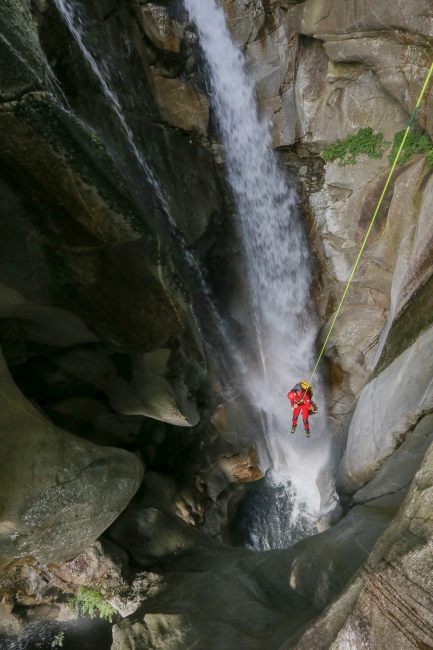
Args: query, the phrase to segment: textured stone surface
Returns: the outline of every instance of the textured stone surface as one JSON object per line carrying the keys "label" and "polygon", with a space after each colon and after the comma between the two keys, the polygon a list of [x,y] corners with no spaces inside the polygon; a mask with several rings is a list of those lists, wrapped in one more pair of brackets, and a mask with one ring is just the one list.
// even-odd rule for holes
{"label": "textured stone surface", "polygon": [[181,41],[184,30],[183,26],[177,21],[174,18],[166,8],[153,3],[147,3],[144,5],[142,4],[137,7],[137,15],[139,16],[140,22],[147,36],[158,48],[177,53],[180,51]]}
{"label": "textured stone surface", "polygon": [[168,650],[183,650],[189,647],[200,649],[209,648],[221,649],[237,648],[241,650],[257,650],[263,648],[262,641],[235,627],[217,621],[207,620],[202,615],[186,614],[147,614],[144,620],[135,622],[132,626],[126,621],[115,625],[113,629],[113,641],[112,650],[137,650],[144,647],[153,650],[164,648]]}
{"label": "textured stone surface", "polygon": [[245,53],[248,71],[255,83],[258,105],[261,112],[269,121],[273,145],[275,147],[287,146],[293,144],[295,140],[296,108],[295,95],[293,84],[294,80],[294,70],[297,50],[296,41],[292,43],[283,25],[275,14],[274,22],[269,24],[256,40],[249,43],[245,49]]}
{"label": "textured stone surface", "polygon": [[[126,647],[137,650],[146,642],[153,648],[163,647],[184,648],[186,643],[194,643],[199,650],[208,648],[211,639],[214,650],[231,650],[234,642],[241,649],[259,648],[263,650],[277,649],[295,630],[301,627],[332,600],[367,558],[377,539],[387,526],[397,511],[403,495],[392,495],[355,508],[338,524],[324,533],[307,539],[288,549],[258,554],[241,549],[232,549],[217,544],[205,546],[196,542],[177,550],[182,559],[176,559],[172,551],[159,557],[159,561],[172,559],[159,581],[142,602],[142,607],[115,627],[113,632],[114,648]],[[118,543],[131,544],[131,531],[117,529],[117,522],[113,528],[119,536]],[[137,537],[133,552],[140,563],[146,561],[142,553],[146,547]],[[129,508],[119,520],[126,520],[128,511],[133,512],[133,508]],[[140,532],[142,525],[137,518]]]}
{"label": "textured stone surface", "polygon": [[[226,295],[222,274],[242,276],[238,243],[224,219],[223,194],[209,150],[214,152],[222,175],[221,146],[207,142],[209,114],[196,36],[179,2],[145,3],[132,7],[113,2],[85,2],[84,41],[107,76],[128,126],[126,130],[97,78],[50,2],[7,2],[1,8],[0,79],[1,109],[0,258],[0,284],[0,338],[15,379],[36,408],[22,402],[38,423],[31,426],[10,409],[14,427],[4,427],[8,446],[23,438],[25,451],[6,464],[5,480],[26,490],[25,461],[39,459],[51,481],[48,494],[61,493],[38,543],[48,540],[58,548],[73,539],[71,517],[87,535],[86,515],[96,524],[105,516],[104,498],[115,507],[120,483],[103,468],[122,465],[120,482],[141,470],[126,452],[94,447],[56,430],[42,415],[41,407],[54,422],[102,443],[137,446],[152,469],[135,502],[115,523],[111,531],[139,564],[159,565],[157,578],[142,573],[116,601],[125,619],[114,630],[114,648],[198,648],[275,650],[336,597],[367,558],[377,538],[395,515],[430,439],[431,386],[428,374],[432,304],[432,176],[419,155],[397,171],[327,352],[331,393],[329,401],[333,427],[346,429],[356,402],[380,355],[375,377],[360,396],[340,477],[343,489],[350,493],[369,481],[353,498],[356,504],[344,518],[333,489],[334,467],[327,465],[322,487],[329,495],[328,530],[284,551],[260,555],[207,542],[197,529],[220,539],[245,482],[261,476],[250,440],[254,427],[241,397],[221,407],[221,387],[213,376],[211,389],[204,385],[207,369],[194,321],[201,306],[192,269],[212,265],[223,299],[237,321],[245,323],[247,302],[238,286]],[[295,1],[223,1],[233,35],[242,46],[256,86],[260,113],[271,122],[273,142],[304,176],[325,146],[368,125],[389,139],[406,124],[426,72],[431,47],[431,9],[425,1],[400,3],[307,0],[290,10]],[[429,482],[419,484],[406,539],[401,526],[391,541],[394,551],[377,571],[367,564],[342,600],[328,610],[325,628],[305,640],[303,648],[425,647],[432,645],[429,612],[422,610],[421,624],[412,611],[431,606],[426,577],[431,573],[428,552],[417,547],[431,509]],[[389,169],[386,154],[378,161],[362,156],[353,168],[327,164],[324,189],[310,197],[308,221],[322,276],[316,295],[323,324],[331,320]],[[60,569],[65,581],[98,585],[110,565],[96,544]],[[29,621],[60,616],[57,602],[46,600],[41,610],[34,607],[38,590],[24,597]],[[68,112],[54,105],[44,91],[51,67],[68,101]],[[25,554],[26,542],[7,521],[0,530]],[[417,118],[431,131],[430,92]],[[77,513],[73,504],[90,496],[99,503]],[[1,612],[11,629],[17,624],[8,601]],[[24,527],[35,510],[32,504],[16,516]],[[42,451],[35,447],[41,427],[48,442]],[[7,291],[16,291],[11,302],[3,312],[1,301]],[[336,646],[330,645],[352,609]],[[85,483],[82,493],[71,489],[81,480]],[[31,479],[42,476],[36,463]],[[5,576],[9,559],[0,558]],[[22,574],[21,583],[38,581]],[[114,585],[122,571],[112,570]],[[10,467],[19,468],[10,481]]]}
{"label": "textured stone surface", "polygon": [[213,545],[212,541],[201,535],[179,518],[174,516],[168,516],[159,510],[153,508],[131,505],[116,521],[109,531],[110,538],[123,549],[142,567],[148,567],[180,557],[196,553],[208,545]]}
{"label": "textured stone surface", "polygon": [[155,96],[161,111],[162,118],[174,126],[188,131],[193,129],[202,135],[207,135],[209,116],[209,109],[206,97],[202,94],[193,86],[178,79],[168,79],[156,74],[154,76],[155,92]]}
{"label": "textured stone surface", "polygon": [[385,139],[392,139],[395,132],[405,127],[409,119],[407,113],[381,86],[379,79],[373,71],[365,68],[358,63],[336,64],[329,60],[326,50],[321,42],[311,39],[307,39],[301,42],[299,53],[299,65],[296,78],[296,94],[298,125],[298,137],[317,151],[339,138],[343,138],[348,134],[356,133],[359,128],[372,127],[374,131],[383,132]]}
{"label": "textured stone surface", "polygon": [[23,397],[11,378],[3,359],[1,359],[1,382],[2,386],[1,431],[3,455],[1,480],[2,506],[0,529],[0,556],[12,557],[32,556],[43,562],[65,561],[74,557],[99,536],[126,506],[138,488],[143,475],[142,465],[136,457],[126,451],[95,446],[55,428]]}
{"label": "textured stone surface", "polygon": [[195,403],[189,397],[189,389],[180,378],[173,380],[173,387],[164,376],[168,373],[167,365],[170,355],[170,350],[161,349],[155,352],[143,355],[137,355],[133,360],[133,375],[129,391],[123,394],[113,394],[113,405],[119,412],[131,415],[144,415],[179,426],[192,426],[198,423],[200,417]]}
{"label": "textured stone surface", "polygon": [[[337,62],[360,62],[376,72],[383,87],[411,113],[414,107],[429,67],[429,57],[428,52],[432,21],[431,11],[427,1],[419,2],[415,0],[404,5],[390,5],[387,1],[355,3],[342,0],[317,3],[313,0],[309,0],[289,10],[286,20],[292,30],[326,41],[326,50],[331,60]],[[431,133],[432,128],[431,113],[431,96],[427,95],[426,100],[420,110],[417,119],[422,126]]]}
{"label": "textured stone surface", "polygon": [[377,377],[367,384],[362,393],[350,426],[346,451],[340,464],[337,482],[339,489],[350,494],[358,490],[375,476],[385,461],[402,442],[424,414],[433,408],[433,379],[431,369],[433,349],[433,329],[431,328]]}
{"label": "textured stone surface", "polygon": [[94,542],[76,557],[70,561],[58,564],[51,564],[45,567],[47,574],[56,585],[65,591],[75,590],[82,585],[100,590],[109,591],[114,590],[122,584],[124,571],[128,564],[129,558],[125,552],[108,540],[102,539]]}
{"label": "textured stone surface", "polygon": [[357,504],[364,503],[388,494],[396,493],[409,487],[424,458],[426,452],[433,441],[433,414],[424,416],[407,438],[385,463],[376,476],[353,496],[353,502]]}
{"label": "textured stone surface", "polygon": [[431,557],[431,543],[433,532],[431,519],[433,476],[433,449],[430,448],[411,486],[408,494],[399,512],[386,531],[379,539],[362,571],[358,573],[347,589],[316,622],[307,629],[302,636],[294,637],[283,645],[280,650],[309,650],[313,647],[319,650],[345,650],[349,647],[358,648],[383,648],[387,650],[406,650],[410,648],[427,648],[433,644],[431,613],[432,608]]}
{"label": "textured stone surface", "polygon": [[265,25],[265,10],[263,0],[254,0],[248,4],[241,0],[223,0],[222,5],[226,14],[228,27],[236,41],[242,46],[249,42],[254,42]]}
{"label": "textured stone surface", "polygon": [[[424,250],[421,254],[417,232],[420,226],[428,239],[430,235],[422,213],[424,199],[429,205],[429,173],[426,169],[423,156],[418,156],[404,166],[397,168],[388,193],[385,197],[356,275],[348,293],[326,353],[344,373],[344,380],[335,381],[332,390],[332,411],[339,421],[343,422],[373,370],[376,361],[386,340],[387,331],[392,327],[402,299],[407,293],[406,286],[419,287],[421,272],[416,270],[424,265],[425,275],[429,274],[428,256]],[[337,162],[326,165],[325,188],[310,197],[310,203],[315,213],[315,221],[322,240],[320,244],[327,277],[327,287],[321,297],[322,305],[337,304],[356,258],[362,239],[383,187],[387,173],[384,160],[370,160],[362,155],[355,166],[339,167]],[[418,334],[428,319],[423,310],[419,315]],[[387,364],[393,359],[391,349],[387,354]],[[322,340],[327,332],[326,327],[322,333]]]}

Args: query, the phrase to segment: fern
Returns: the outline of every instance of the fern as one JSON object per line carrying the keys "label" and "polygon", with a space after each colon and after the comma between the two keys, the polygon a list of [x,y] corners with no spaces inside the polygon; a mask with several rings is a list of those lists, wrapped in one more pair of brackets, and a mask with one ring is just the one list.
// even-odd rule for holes
{"label": "fern", "polygon": [[62,647],[65,636],[64,632],[62,631],[56,635],[53,640],[51,644],[52,649],[53,648]]}
{"label": "fern", "polygon": [[68,606],[69,610],[74,613],[77,612],[81,615],[89,614],[92,619],[98,611],[100,617],[107,620],[111,623],[112,622],[112,618],[116,611],[110,604],[106,602],[101,594],[95,589],[89,588],[85,586],[81,586],[75,596],[69,601]]}

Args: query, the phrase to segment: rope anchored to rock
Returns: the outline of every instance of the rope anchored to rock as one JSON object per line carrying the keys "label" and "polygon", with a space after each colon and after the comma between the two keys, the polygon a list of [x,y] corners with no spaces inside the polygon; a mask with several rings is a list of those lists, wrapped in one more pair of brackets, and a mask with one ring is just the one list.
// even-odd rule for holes
{"label": "rope anchored to rock", "polygon": [[432,63],[423,86],[400,145],[383,190],[365,236],[358,255],[348,280],[343,294],[333,319],[324,343],[322,347],[308,384],[311,384],[327,345],[335,324],[347,295],[351,283],[357,269],[368,239],[383,201],[400,156],[403,149],[410,130],[418,110],[426,90],[433,72],[433,63]]}

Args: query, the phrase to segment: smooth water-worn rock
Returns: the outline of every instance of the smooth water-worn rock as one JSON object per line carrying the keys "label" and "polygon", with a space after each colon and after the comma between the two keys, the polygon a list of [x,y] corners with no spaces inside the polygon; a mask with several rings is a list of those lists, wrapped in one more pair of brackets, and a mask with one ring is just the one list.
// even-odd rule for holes
{"label": "smooth water-worn rock", "polygon": [[[413,342],[419,334],[429,326],[428,295],[418,302],[411,292],[417,293],[431,275],[429,257],[421,242],[430,241],[430,222],[426,221],[424,212],[430,201],[430,173],[422,156],[417,156],[403,166],[397,168],[376,220],[357,272],[348,293],[326,352],[335,369],[331,397],[331,409],[341,424],[351,416],[356,400],[379,360],[375,373],[380,372]],[[339,167],[338,162],[327,164],[324,189],[310,197],[310,204],[315,212],[315,220],[322,239],[322,262],[332,275],[326,282],[321,299],[323,306],[333,300],[340,299],[363,237],[386,178],[385,157],[372,161],[361,155],[355,166]],[[327,331],[326,326],[321,335],[323,340]],[[390,345],[386,343],[391,332]],[[405,316],[404,309],[411,310]]]}
{"label": "smooth water-worn rock", "polygon": [[111,539],[122,548],[142,567],[150,567],[156,564],[169,561],[176,558],[197,553],[208,545],[212,546],[213,542],[200,534],[177,516],[168,516],[155,508],[132,505],[117,520],[110,529],[109,534]]}
{"label": "smooth water-worn rock", "polygon": [[[230,649],[234,638],[241,648],[277,649],[292,634],[331,602],[367,559],[371,550],[400,507],[405,494],[401,493],[377,499],[355,508],[335,526],[323,533],[304,540],[289,549],[259,553],[207,543],[197,535],[195,539],[189,535],[189,543],[185,542],[185,531],[177,524],[177,536],[172,523],[164,538],[171,546],[164,545],[163,529],[167,521],[155,510],[129,507],[111,529],[112,538],[129,551],[138,563],[161,563],[159,582],[147,593],[140,609],[116,626],[113,633],[114,647],[140,648],[145,642],[156,648],[173,642],[173,648],[182,648],[183,643],[194,642],[199,650],[206,650],[212,637],[215,650]],[[148,554],[152,549],[153,557]]]}
{"label": "smooth water-worn rock", "polygon": [[[138,459],[125,451],[94,446],[81,439],[138,449],[151,468],[134,502],[108,530],[135,562],[158,573],[131,573],[111,600],[126,619],[113,628],[114,648],[276,649],[294,647],[305,632],[300,648],[399,648],[433,646],[430,628],[430,477],[421,469],[400,514],[396,514],[430,442],[432,286],[432,176],[421,154],[396,170],[326,353],[330,425],[337,433],[334,454],[319,477],[327,511],[319,526],[324,532],[282,551],[259,554],[218,544],[215,539],[230,541],[230,525],[245,482],[261,477],[268,463],[251,406],[241,397],[211,314],[215,305],[235,332],[234,341],[249,350],[245,334],[250,305],[223,167],[224,151],[211,113],[197,35],[181,3],[66,2],[60,15],[61,2],[11,0],[0,6],[0,340],[13,376],[28,400],[7,379],[2,409],[6,456],[0,535],[0,558],[3,631],[13,634],[31,621],[64,617],[63,588],[120,586],[127,556],[96,537],[126,506],[143,474]],[[319,161],[323,148],[367,125],[390,141],[406,125],[430,63],[432,11],[427,2],[320,2],[223,0],[230,30],[245,52],[247,69],[255,81],[259,114],[270,123],[273,144],[300,181],[315,267],[311,285],[325,336],[389,170],[388,150],[376,161],[362,154],[353,167]],[[333,468],[359,397],[339,478],[341,490],[353,496],[337,504]],[[221,377],[207,375],[217,353],[229,378],[227,403],[223,404]],[[431,131],[431,92],[428,88],[415,125]],[[27,554],[57,562],[50,585]],[[306,631],[305,626],[326,606],[325,619]],[[338,596],[357,572],[358,576],[342,597]],[[393,520],[371,556],[376,540]]]}
{"label": "smooth water-worn rock", "polygon": [[[163,648],[170,650],[183,650],[190,647],[201,648],[229,649],[234,648],[241,650],[258,650],[264,648],[261,640],[248,633],[233,626],[217,621],[208,620],[201,615],[187,614],[147,614],[144,619],[129,626],[127,621],[115,625],[113,629],[113,641],[112,650],[138,650],[143,647],[152,650]],[[275,646],[267,646],[271,649]]]}
{"label": "smooth water-worn rock", "polygon": [[424,458],[426,452],[433,441],[433,414],[428,414],[422,418],[415,428],[401,445],[390,457],[372,480],[353,495],[353,502],[358,505],[380,497],[408,489]]}
{"label": "smooth water-worn rock", "polygon": [[323,650],[344,650],[348,647],[384,648],[384,650],[404,650],[431,646],[433,642],[431,627],[431,610],[433,599],[433,587],[430,579],[432,567],[431,552],[431,542],[433,534],[431,519],[433,476],[433,448],[430,447],[421,466],[416,475],[401,509],[375,546],[368,561],[341,596],[301,635],[296,636],[281,646],[281,650],[309,650],[313,647]]}
{"label": "smooth water-worn rock", "polygon": [[387,459],[407,437],[424,414],[433,408],[432,344],[433,338],[433,329],[430,328],[407,350],[377,377],[367,384],[362,393],[350,426],[347,447],[339,467],[337,485],[341,491],[351,494],[358,490],[374,477]]}
{"label": "smooth water-worn rock", "polygon": [[101,534],[126,506],[140,485],[143,474],[142,464],[135,456],[123,450],[98,447],[57,429],[36,410],[24,397],[13,382],[2,357],[0,363],[2,393],[1,432],[3,456],[3,469],[1,477],[2,507],[0,527],[0,555],[9,558],[31,556],[42,562],[57,562],[72,559]]}
{"label": "smooth water-worn rock", "polygon": [[110,411],[108,407],[100,401],[90,397],[82,397],[73,397],[49,402],[44,404],[44,411],[56,425],[68,431],[95,443],[116,446],[120,446],[132,443],[138,436],[142,427],[142,422],[138,416],[135,420]]}
{"label": "smooth water-worn rock", "polygon": [[143,415],[179,426],[193,426],[198,423],[200,416],[187,385],[179,378],[173,377],[170,384],[167,378],[170,372],[167,366],[169,361],[171,351],[167,349],[161,349],[152,353],[137,355],[133,358],[132,365],[133,376],[130,386],[125,385],[124,390],[112,393],[112,404],[117,411],[129,415]]}

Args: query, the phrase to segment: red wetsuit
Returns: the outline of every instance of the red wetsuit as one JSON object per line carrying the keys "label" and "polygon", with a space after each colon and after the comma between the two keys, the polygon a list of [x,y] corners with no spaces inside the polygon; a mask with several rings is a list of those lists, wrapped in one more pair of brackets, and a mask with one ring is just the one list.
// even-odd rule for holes
{"label": "red wetsuit", "polygon": [[294,407],[293,412],[292,426],[296,428],[298,418],[301,412],[304,425],[305,431],[309,433],[309,424],[308,420],[311,404],[311,399],[309,391],[296,387],[286,395],[291,403],[292,407]]}

